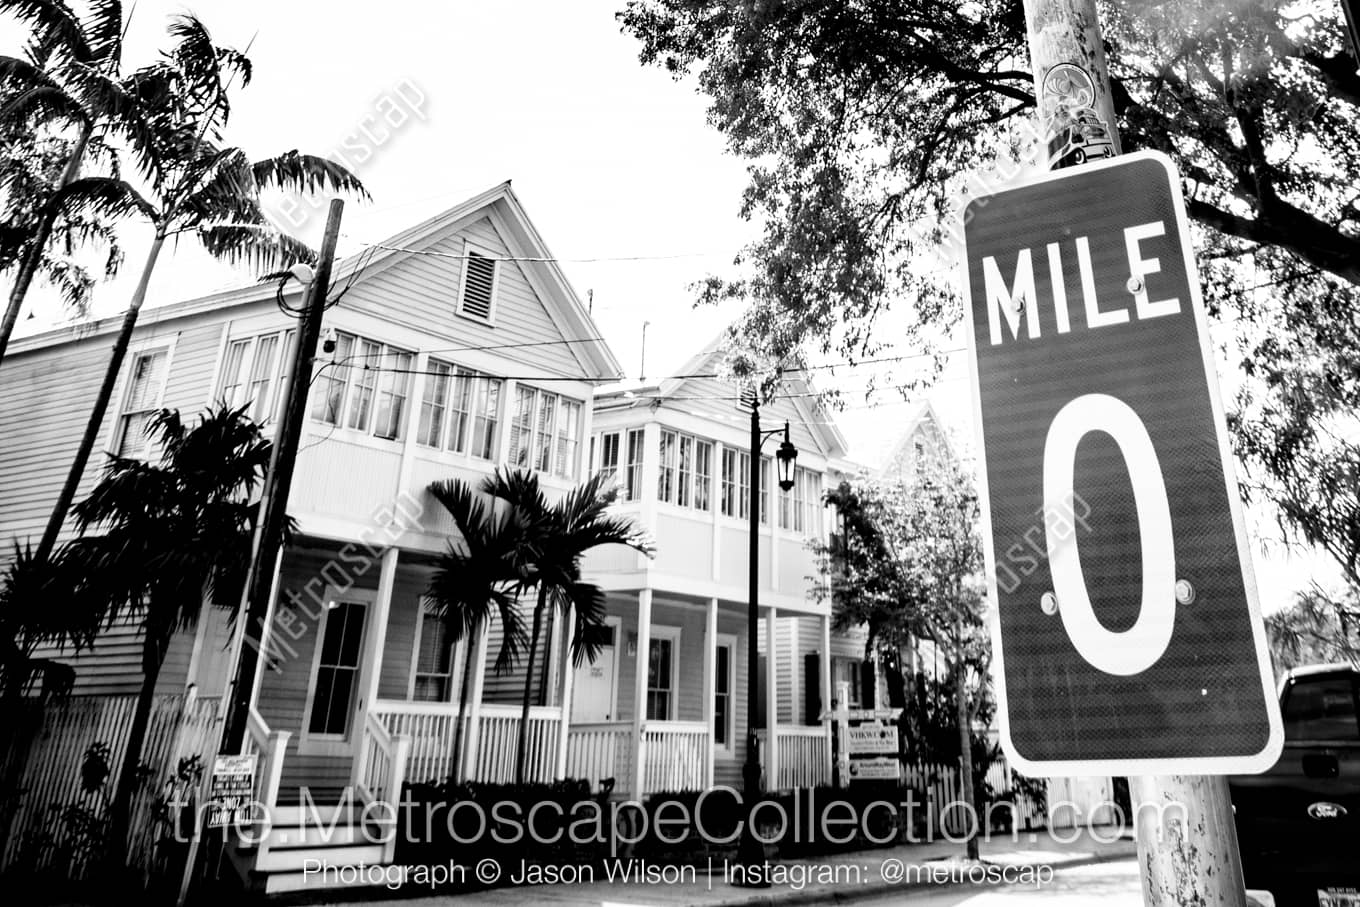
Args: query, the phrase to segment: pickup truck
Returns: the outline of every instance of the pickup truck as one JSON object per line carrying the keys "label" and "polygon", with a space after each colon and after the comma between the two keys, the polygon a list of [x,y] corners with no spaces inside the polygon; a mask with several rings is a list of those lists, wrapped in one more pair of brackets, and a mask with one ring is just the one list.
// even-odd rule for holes
{"label": "pickup truck", "polygon": [[1231,777],[1230,787],[1247,889],[1269,891],[1279,907],[1360,907],[1360,671],[1346,665],[1320,665],[1293,669],[1281,680],[1279,693],[1285,740],[1281,758],[1263,775]]}

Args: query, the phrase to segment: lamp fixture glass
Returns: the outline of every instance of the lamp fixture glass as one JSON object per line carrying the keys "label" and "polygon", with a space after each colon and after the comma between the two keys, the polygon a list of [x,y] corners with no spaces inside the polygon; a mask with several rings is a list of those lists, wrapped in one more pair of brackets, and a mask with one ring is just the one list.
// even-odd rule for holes
{"label": "lamp fixture glass", "polygon": [[784,432],[784,439],[779,446],[776,455],[778,466],[778,482],[780,489],[786,492],[790,491],[794,485],[793,475],[795,462],[798,454],[797,448],[793,445],[790,439],[790,426],[786,420]]}

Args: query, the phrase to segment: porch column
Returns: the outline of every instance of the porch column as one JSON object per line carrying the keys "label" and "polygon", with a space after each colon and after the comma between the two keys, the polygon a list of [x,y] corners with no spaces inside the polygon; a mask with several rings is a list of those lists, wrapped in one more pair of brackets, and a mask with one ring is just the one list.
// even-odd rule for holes
{"label": "porch column", "polygon": [[366,717],[378,695],[382,658],[399,556],[399,548],[393,546],[384,550],[380,562],[380,572],[369,631],[365,636],[365,644],[361,662],[362,667],[360,693],[355,728],[357,732],[353,735],[357,747],[362,745]]}
{"label": "porch column", "polygon": [[715,706],[716,684],[716,659],[718,599],[714,597],[708,600],[706,617],[704,665],[703,701],[703,715],[708,734],[708,743],[706,747],[704,781],[706,789],[711,788],[714,782],[715,762]]}
{"label": "porch column", "polygon": [[635,665],[634,741],[632,797],[640,801],[644,793],[643,786],[645,775],[645,743],[644,739],[648,682],[647,674],[649,659],[652,591],[649,587],[638,592],[637,645]]}
{"label": "porch column", "polygon": [[766,758],[765,762],[766,780],[766,791],[779,791],[779,773],[777,726],[777,660],[776,633],[777,609],[772,606],[768,610],[766,633]]}
{"label": "porch column", "polygon": [[831,736],[833,732],[829,712],[832,707],[832,658],[830,641],[831,618],[829,614],[821,617],[820,622],[821,638],[820,642],[821,656],[821,669],[819,673],[819,682],[822,707],[822,713],[829,715],[822,723],[824,728],[826,752],[826,766],[829,772],[828,782],[835,777],[835,769]]}
{"label": "porch column", "polygon": [[562,644],[559,648],[561,656],[559,688],[561,692],[560,703],[561,713],[559,725],[558,747],[555,778],[560,780],[566,778],[569,730],[574,688],[574,675],[572,645],[572,637],[575,617],[573,608],[569,606],[565,614],[561,627]]}
{"label": "porch column", "polygon": [[472,671],[472,683],[468,699],[468,711],[464,733],[464,742],[463,765],[459,774],[460,780],[480,780],[473,777],[478,761],[480,710],[482,703],[487,662],[487,639],[489,632],[489,622],[484,620],[478,626],[475,632],[475,641],[470,656],[473,660]]}

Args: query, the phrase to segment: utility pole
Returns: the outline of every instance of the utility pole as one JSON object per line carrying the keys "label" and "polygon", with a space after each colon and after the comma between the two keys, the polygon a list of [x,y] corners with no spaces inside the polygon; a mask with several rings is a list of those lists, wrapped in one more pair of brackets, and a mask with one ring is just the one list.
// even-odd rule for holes
{"label": "utility pole", "polygon": [[267,623],[274,573],[286,520],[287,503],[298,450],[312,374],[312,366],[320,336],[344,201],[332,199],[317,267],[307,291],[284,411],[275,437],[262,503],[262,514],[244,592],[243,642],[240,646],[221,752],[236,753],[241,749],[259,667],[260,650],[268,633]]}
{"label": "utility pole", "polygon": [[[1130,779],[1136,824],[1138,860],[1143,883],[1144,903],[1150,907],[1179,907],[1187,903],[1209,907],[1246,907],[1245,888],[1226,777],[1218,776],[1161,776]],[[1104,125],[1114,155],[1121,151],[1095,0],[1024,0],[1041,136],[1058,155],[1050,154],[1050,166],[1069,166],[1090,158],[1081,150],[1100,150],[1098,139],[1085,146],[1062,141],[1063,126],[1077,121],[1089,125],[1093,117]]]}

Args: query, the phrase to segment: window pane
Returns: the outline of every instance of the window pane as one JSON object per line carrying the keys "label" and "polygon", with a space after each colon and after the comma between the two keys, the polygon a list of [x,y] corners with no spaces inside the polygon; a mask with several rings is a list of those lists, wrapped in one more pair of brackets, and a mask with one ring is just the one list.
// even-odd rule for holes
{"label": "window pane", "polygon": [[466,451],[470,437],[475,373],[465,369],[459,368],[456,373],[452,401],[452,412],[449,442],[449,449],[462,453]]}
{"label": "window pane", "polygon": [[570,479],[576,472],[576,453],[579,441],[581,404],[563,399],[561,407],[560,418],[557,428],[557,447],[555,469],[556,474]]}
{"label": "window pane", "polygon": [[377,437],[396,440],[400,438],[406,402],[409,395],[410,372],[413,358],[412,354],[393,350],[388,348],[382,358],[383,368],[378,385],[377,406],[374,433]]}
{"label": "window pane", "polygon": [[696,441],[695,460],[694,505],[696,509],[706,511],[710,509],[711,465],[712,444],[707,441]]}
{"label": "window pane", "polygon": [[496,452],[497,431],[501,389],[501,379],[482,376],[477,382],[476,415],[473,438],[473,454],[484,459],[495,459]]}
{"label": "window pane", "polygon": [[534,411],[537,395],[536,389],[519,385],[516,390],[516,409],[511,428],[509,464],[515,466],[530,466]]}
{"label": "window pane", "polygon": [[258,422],[263,422],[269,417],[272,400],[273,381],[277,371],[277,360],[280,335],[271,335],[258,338],[252,361],[247,397],[251,401],[250,416]]}
{"label": "window pane", "polygon": [[737,480],[737,451],[725,447],[722,451],[721,496],[720,506],[722,514],[728,516],[736,516]]}
{"label": "window pane", "polygon": [[619,460],[619,433],[609,433],[601,436],[599,471],[612,481],[617,479]]}
{"label": "window pane", "polygon": [[658,500],[666,502],[672,502],[674,498],[676,462],[676,433],[669,431],[662,431],[660,435],[659,453],[660,465],[658,483]]}
{"label": "window pane", "polygon": [[536,418],[535,436],[533,452],[533,468],[541,472],[550,472],[552,467],[552,454],[555,429],[558,419],[559,397],[553,393],[540,392]]}
{"label": "window pane", "polygon": [[378,376],[377,366],[381,364],[381,345],[366,340],[360,342],[353,371],[355,375],[347,427],[361,431],[368,431],[373,403],[373,398]]}
{"label": "window pane", "polygon": [[350,362],[356,338],[351,335],[340,333],[337,337],[337,344],[333,360],[321,363],[317,374],[311,414],[312,418],[332,425],[340,425],[345,393],[351,370]]}
{"label": "window pane", "polygon": [[427,369],[422,396],[421,413],[417,436],[417,441],[421,444],[433,447],[439,446],[442,433],[447,406],[451,367],[447,364],[431,360]]}
{"label": "window pane", "polygon": [[1285,737],[1289,740],[1360,740],[1360,721],[1357,717],[1356,693],[1349,677],[1306,679],[1295,682],[1289,689],[1284,706]]}
{"label": "window pane", "polygon": [[251,343],[251,340],[238,340],[232,342],[228,347],[224,361],[219,396],[222,401],[232,408],[241,404],[240,395],[243,387],[242,374],[245,357]]}
{"label": "window pane", "polygon": [[694,439],[689,436],[680,436],[678,444],[678,464],[676,494],[676,502],[679,506],[686,507],[690,506],[693,474],[693,453]]}
{"label": "window pane", "polygon": [[640,500],[641,494],[641,480],[644,445],[644,433],[640,430],[633,430],[628,432],[628,452],[626,486],[626,500]]}

